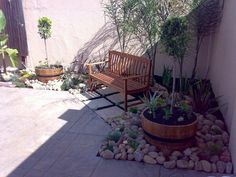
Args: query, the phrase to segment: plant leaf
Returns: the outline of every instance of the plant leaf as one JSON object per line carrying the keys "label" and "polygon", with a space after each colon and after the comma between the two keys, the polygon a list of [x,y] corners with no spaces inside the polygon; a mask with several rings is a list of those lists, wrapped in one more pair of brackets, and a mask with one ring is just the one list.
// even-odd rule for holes
{"label": "plant leaf", "polygon": [[6,45],[8,40],[8,36],[4,34],[0,35],[0,48],[4,48],[2,47]]}
{"label": "plant leaf", "polygon": [[18,51],[15,49],[8,48],[5,50],[9,56],[12,66],[15,67],[18,65],[17,57]]}
{"label": "plant leaf", "polygon": [[2,10],[0,10],[0,32],[3,32],[5,28],[6,24],[6,19],[4,14]]}

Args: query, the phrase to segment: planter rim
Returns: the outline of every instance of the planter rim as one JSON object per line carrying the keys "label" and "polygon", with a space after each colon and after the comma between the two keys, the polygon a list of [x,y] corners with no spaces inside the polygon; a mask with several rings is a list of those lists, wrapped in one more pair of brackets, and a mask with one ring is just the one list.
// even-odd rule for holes
{"label": "planter rim", "polygon": [[61,65],[57,65],[57,67],[55,68],[45,68],[37,67],[36,65],[35,70],[52,70],[63,69],[63,66]]}
{"label": "planter rim", "polygon": [[146,108],[142,111],[141,116],[142,118],[147,120],[148,121],[153,122],[151,123],[155,124],[167,127],[176,128],[182,127],[186,127],[196,124],[198,120],[197,121],[197,117],[196,120],[191,123],[183,125],[171,125],[163,124],[151,121],[152,120],[147,119],[144,115],[144,112],[149,108]]}

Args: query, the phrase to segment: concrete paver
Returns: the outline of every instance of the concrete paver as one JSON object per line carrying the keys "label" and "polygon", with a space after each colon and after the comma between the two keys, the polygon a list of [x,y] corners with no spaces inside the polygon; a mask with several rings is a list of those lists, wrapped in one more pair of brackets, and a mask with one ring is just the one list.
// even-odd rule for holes
{"label": "concrete paver", "polygon": [[85,106],[86,105],[93,110],[97,110],[99,108],[107,106],[111,106],[112,104],[112,103],[105,99],[103,98],[98,99],[85,101],[84,102]]}
{"label": "concrete paver", "polygon": [[113,107],[103,109],[95,111],[97,114],[105,120],[109,119],[107,118],[122,116],[120,115],[124,114],[124,111],[118,107],[117,106],[113,106]]}
{"label": "concrete paver", "polygon": [[[0,177],[169,177],[175,175],[182,177],[206,177],[210,175],[206,173],[198,173],[194,171],[172,170],[167,170],[157,165],[147,165],[142,163],[126,161],[105,160],[96,156],[98,149],[106,135],[110,131],[110,127],[94,112],[67,92],[61,92],[26,89],[10,88],[0,87],[0,99],[1,97],[0,107]],[[216,177],[222,176],[217,174]]]}

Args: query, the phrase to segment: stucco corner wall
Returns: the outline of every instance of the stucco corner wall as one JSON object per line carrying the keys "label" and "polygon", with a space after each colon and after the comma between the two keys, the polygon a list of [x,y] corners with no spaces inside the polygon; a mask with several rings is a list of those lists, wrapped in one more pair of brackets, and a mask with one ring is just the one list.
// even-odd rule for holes
{"label": "stucco corner wall", "polygon": [[29,50],[29,55],[27,59],[27,65],[30,67],[37,65],[39,61],[45,59],[44,45],[42,40],[37,33],[37,21],[40,17],[45,16],[49,17],[52,21],[52,37],[48,41],[48,46],[49,62],[54,64],[57,60],[63,64],[68,64],[72,62],[78,50],[79,49],[94,36],[97,31],[104,25],[104,16],[102,4],[102,0],[72,0],[68,1],[60,0],[55,1],[41,0],[23,0],[23,5],[25,20]]}
{"label": "stucco corner wall", "polygon": [[[223,18],[221,23],[216,33],[213,37],[212,46],[210,68],[209,77],[212,83],[213,89],[216,95],[221,97],[219,101],[220,105],[226,104],[226,106],[222,107],[221,110],[223,114],[231,136],[230,141],[230,148],[232,153],[232,157],[234,165],[236,167],[236,106],[235,102],[236,100],[236,47],[236,25],[235,21],[236,17],[236,13],[235,9],[236,5],[236,0],[226,0],[225,2]],[[234,169],[236,174],[236,168]]]}

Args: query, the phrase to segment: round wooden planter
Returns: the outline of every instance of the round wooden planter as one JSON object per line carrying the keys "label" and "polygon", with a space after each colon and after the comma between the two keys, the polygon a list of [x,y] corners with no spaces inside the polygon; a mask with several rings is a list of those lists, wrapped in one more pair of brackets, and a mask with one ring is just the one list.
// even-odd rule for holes
{"label": "round wooden planter", "polygon": [[53,80],[60,79],[60,77],[63,73],[63,67],[61,66],[62,67],[54,68],[35,68],[35,72],[37,76],[37,79],[42,82],[44,83],[48,83],[46,82]]}
{"label": "round wooden planter", "polygon": [[148,120],[144,115],[144,110],[141,115],[142,121],[142,125],[145,135],[145,139],[151,144],[164,151],[168,150],[171,151],[178,150],[182,150],[193,145],[195,142],[195,134],[197,130],[197,119],[193,122],[191,124],[183,125],[169,125],[161,124]]}

